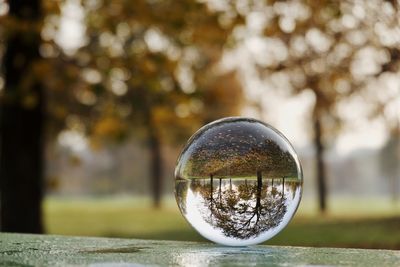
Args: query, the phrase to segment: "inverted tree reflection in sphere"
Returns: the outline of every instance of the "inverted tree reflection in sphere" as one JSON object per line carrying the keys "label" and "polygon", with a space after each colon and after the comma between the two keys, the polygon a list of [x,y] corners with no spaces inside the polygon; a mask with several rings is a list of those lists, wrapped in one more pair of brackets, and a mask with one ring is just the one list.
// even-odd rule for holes
{"label": "inverted tree reflection in sphere", "polygon": [[256,244],[268,240],[282,230],[288,223],[293,216],[299,204],[302,190],[302,173],[300,163],[294,150],[287,139],[274,128],[257,120],[247,118],[235,117],[222,119],[211,123],[198,130],[189,140],[179,157],[175,171],[175,196],[181,212],[188,222],[204,237],[217,243],[233,246],[243,246]]}

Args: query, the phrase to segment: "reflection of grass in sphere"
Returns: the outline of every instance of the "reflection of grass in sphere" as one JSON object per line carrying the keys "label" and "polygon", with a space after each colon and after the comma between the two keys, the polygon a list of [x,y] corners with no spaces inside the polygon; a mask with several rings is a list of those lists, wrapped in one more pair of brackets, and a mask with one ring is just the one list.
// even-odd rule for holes
{"label": "reflection of grass in sphere", "polygon": [[180,209],[183,215],[194,228],[205,237],[215,242],[230,245],[246,245],[260,243],[270,238],[280,231],[289,221],[296,211],[301,195],[302,176],[300,164],[292,147],[283,135],[271,127],[256,120],[243,118],[227,118],[209,124],[199,130],[189,141],[180,156],[175,170],[176,186],[176,198]]}

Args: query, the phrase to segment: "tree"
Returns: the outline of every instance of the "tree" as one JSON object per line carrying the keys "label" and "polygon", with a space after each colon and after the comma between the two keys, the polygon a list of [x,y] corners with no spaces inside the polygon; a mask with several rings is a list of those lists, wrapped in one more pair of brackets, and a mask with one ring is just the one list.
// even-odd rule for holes
{"label": "tree", "polygon": [[[218,89],[220,94],[217,98],[217,108],[213,108],[214,116],[236,113],[240,99],[240,87],[225,88],[220,80],[234,84],[232,75],[215,75],[215,69],[221,55],[228,30],[219,27],[217,14],[210,12],[204,4],[191,1],[168,1],[158,2],[136,1],[134,5],[125,1],[106,2],[102,5],[93,6],[90,1],[83,1],[83,7],[86,11],[87,43],[68,59],[69,62],[79,62],[83,56],[87,58],[86,63],[74,65],[78,72],[89,71],[102,78],[95,82],[83,76],[78,85],[84,86],[88,92],[96,96],[97,101],[88,105],[92,110],[87,133],[96,139],[96,125],[102,122],[105,109],[93,110],[98,105],[109,105],[111,116],[126,126],[121,131],[135,134],[140,138],[147,140],[151,157],[150,166],[154,204],[159,207],[162,190],[162,142],[173,142],[186,137],[211,117],[202,115],[203,110],[210,107],[206,99]],[[225,105],[222,101],[227,95],[233,95]],[[123,107],[129,112],[118,112]],[[103,63],[105,56],[107,63]],[[105,135],[106,140],[110,136]]]}
{"label": "tree", "polygon": [[[159,2],[137,1],[133,4],[126,1],[81,1],[50,1],[20,1],[9,2],[10,9],[7,19],[7,32],[9,36],[4,61],[5,89],[2,101],[1,192],[3,230],[41,232],[41,207],[43,172],[43,153],[44,147],[42,126],[46,123],[47,142],[54,142],[59,132],[66,128],[80,132],[91,138],[92,146],[96,147],[105,143],[122,141],[127,136],[133,135],[147,141],[151,156],[152,188],[155,206],[159,206],[162,189],[162,142],[176,142],[183,139],[205,122],[216,117],[236,113],[241,95],[238,85],[228,89],[225,84],[236,85],[232,75],[217,73],[217,66],[228,30],[219,26],[217,14],[209,11],[205,5],[190,1],[165,1]],[[73,3],[75,13],[83,12],[84,18],[82,28],[86,30],[79,47],[72,49],[65,48],[57,36],[60,31],[65,6]],[[209,106],[207,102],[216,91],[220,92]],[[204,109],[217,111],[212,114],[202,115]],[[214,101],[223,98],[229,95],[229,101]]]}
{"label": "tree", "polygon": [[42,18],[41,1],[37,0],[22,0],[20,1],[9,1],[9,14],[10,18],[8,22],[6,48],[3,61],[4,61],[5,86],[2,98],[0,127],[1,131],[0,162],[1,227],[1,231],[39,233],[43,231],[41,212],[43,165],[43,123],[45,100],[40,79],[35,76],[36,63],[40,60],[39,50],[40,40],[39,26]]}
{"label": "tree", "polygon": [[238,7],[233,0],[227,9],[230,17],[243,16],[247,22],[238,26],[232,37],[237,49],[245,49],[251,54],[250,64],[240,64],[243,73],[248,73],[259,78],[264,88],[280,90],[289,94],[297,94],[305,91],[312,92],[315,101],[311,114],[315,149],[318,197],[320,211],[325,211],[327,194],[324,154],[330,140],[334,140],[338,128],[346,121],[342,109],[343,103],[364,95],[366,91],[373,90],[372,96],[376,98],[376,81],[387,74],[398,75],[399,40],[393,37],[399,35],[399,11],[398,4],[393,1],[358,2],[354,1],[269,1],[264,4],[257,2]]}

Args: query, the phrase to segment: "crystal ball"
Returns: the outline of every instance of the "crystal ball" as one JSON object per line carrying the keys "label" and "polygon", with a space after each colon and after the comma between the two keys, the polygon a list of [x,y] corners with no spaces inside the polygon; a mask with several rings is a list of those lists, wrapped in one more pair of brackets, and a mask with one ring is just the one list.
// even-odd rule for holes
{"label": "crystal ball", "polygon": [[180,211],[190,225],[204,237],[216,243],[231,246],[244,246],[258,244],[271,238],[281,231],[289,222],[294,215],[300,202],[302,191],[302,170],[297,154],[287,139],[278,130],[267,124],[255,119],[239,117],[232,117],[218,120],[208,124],[197,131],[189,140],[179,156],[175,170],[175,195]]}

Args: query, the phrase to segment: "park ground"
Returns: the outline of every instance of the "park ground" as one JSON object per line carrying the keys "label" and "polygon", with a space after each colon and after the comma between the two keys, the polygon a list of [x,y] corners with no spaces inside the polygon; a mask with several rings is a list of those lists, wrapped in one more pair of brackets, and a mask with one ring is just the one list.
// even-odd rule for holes
{"label": "park ground", "polygon": [[[207,241],[194,231],[180,214],[178,209],[172,197],[166,198],[162,207],[158,209],[153,209],[149,200],[145,198],[117,197],[113,198],[63,198],[48,197],[44,204],[44,220],[48,234],[115,237],[147,239],[181,240],[188,241]],[[319,214],[312,199],[303,200],[297,213],[294,218],[284,230],[265,244],[275,245],[334,247],[400,249],[400,203],[394,203],[387,199],[365,199],[335,198],[330,201],[329,212],[323,215]]]}

